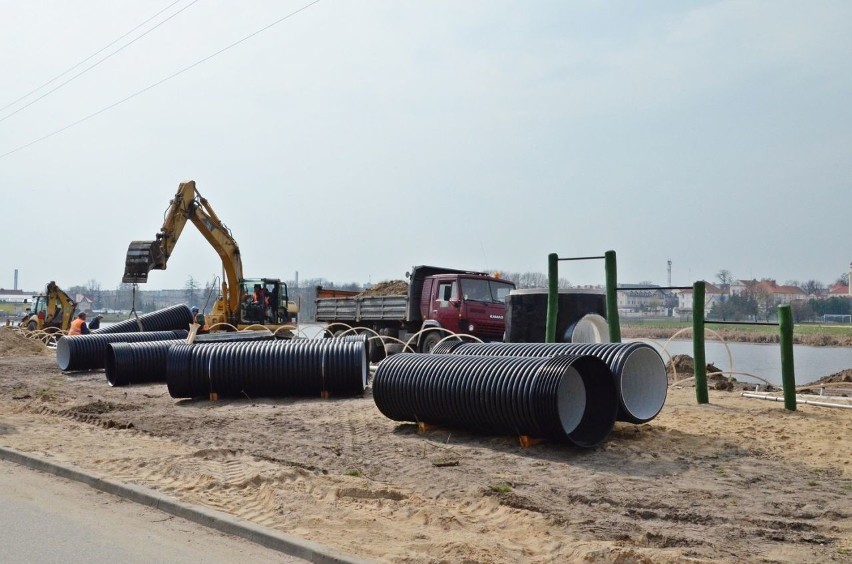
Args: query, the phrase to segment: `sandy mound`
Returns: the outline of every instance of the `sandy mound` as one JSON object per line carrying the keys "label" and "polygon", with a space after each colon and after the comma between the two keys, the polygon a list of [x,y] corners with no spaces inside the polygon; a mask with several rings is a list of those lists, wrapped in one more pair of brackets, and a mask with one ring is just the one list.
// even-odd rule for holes
{"label": "sandy mound", "polygon": [[53,353],[39,340],[27,337],[15,328],[3,327],[0,330],[0,357],[23,356],[34,356],[49,355]]}

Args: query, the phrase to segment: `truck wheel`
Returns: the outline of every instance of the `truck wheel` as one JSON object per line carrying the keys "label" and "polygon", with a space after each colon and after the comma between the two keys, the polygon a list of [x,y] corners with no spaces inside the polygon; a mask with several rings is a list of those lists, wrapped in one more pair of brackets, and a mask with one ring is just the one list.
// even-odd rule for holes
{"label": "truck wheel", "polygon": [[421,351],[425,353],[430,353],[433,349],[443,337],[437,332],[432,331],[428,333],[424,338],[421,345]]}
{"label": "truck wheel", "polygon": [[377,363],[384,359],[386,355],[383,341],[379,339],[371,339],[368,346],[369,354],[369,361],[372,363]]}

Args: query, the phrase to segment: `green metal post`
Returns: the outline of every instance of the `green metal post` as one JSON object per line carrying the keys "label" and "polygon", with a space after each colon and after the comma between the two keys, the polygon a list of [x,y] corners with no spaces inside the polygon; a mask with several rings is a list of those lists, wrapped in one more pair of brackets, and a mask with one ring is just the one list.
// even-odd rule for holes
{"label": "green metal post", "polygon": [[606,307],[610,341],[614,343],[621,343],[621,338],[620,326],[617,303],[617,279],[616,252],[612,250],[605,252],[606,294]]}
{"label": "green metal post", "polygon": [[783,392],[785,408],[791,411],[796,411],[796,397],[793,352],[793,326],[791,306],[788,304],[778,305],[778,315],[780,331],[781,363]]}
{"label": "green metal post", "polygon": [[697,402],[701,404],[709,403],[707,383],[704,329],[705,281],[696,281],[693,286],[693,336],[694,378]]}
{"label": "green metal post", "polygon": [[552,343],[556,343],[556,322],[558,310],[558,256],[555,252],[548,255],[548,295],[545,342]]}

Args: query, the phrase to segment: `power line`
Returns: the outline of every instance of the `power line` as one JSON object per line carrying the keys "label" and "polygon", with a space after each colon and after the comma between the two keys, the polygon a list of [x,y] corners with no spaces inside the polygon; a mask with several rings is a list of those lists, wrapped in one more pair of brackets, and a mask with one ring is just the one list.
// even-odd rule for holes
{"label": "power line", "polygon": [[114,103],[65,126],[51,133],[4,153],[0,154],[0,159],[24,149],[69,129],[77,125],[111,109],[133,98],[166,82],[240,44],[257,35],[294,16],[320,2],[320,0],[315,0],[239,40],[188,66]]}
{"label": "power line", "polygon": [[[103,58],[42,95],[3,117],[0,120],[2,122],[63,87],[74,80],[134,43],[193,5],[200,0],[191,0],[193,1],[129,42]],[[21,98],[3,108],[4,109],[40,89],[83,63],[81,62],[45,84]],[[145,22],[133,29],[137,29],[167,9],[167,7]],[[98,53],[110,46],[108,46],[98,51]],[[85,59],[87,60],[95,56],[93,55]],[[120,38],[109,45],[115,44]],[[129,35],[132,31],[121,37]],[[169,6],[170,7],[179,2],[179,1]]]}

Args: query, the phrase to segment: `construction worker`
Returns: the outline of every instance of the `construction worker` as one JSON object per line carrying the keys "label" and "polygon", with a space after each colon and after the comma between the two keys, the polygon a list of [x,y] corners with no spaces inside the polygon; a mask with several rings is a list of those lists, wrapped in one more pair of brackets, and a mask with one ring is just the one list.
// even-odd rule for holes
{"label": "construction worker", "polygon": [[200,327],[199,328],[198,333],[205,333],[209,330],[206,324],[205,316],[198,310],[200,309],[196,306],[192,306],[191,311],[193,318],[193,323],[197,323]]}
{"label": "construction worker", "polygon": [[100,314],[98,314],[92,321],[88,323],[88,328],[91,330],[99,329],[100,327],[100,323],[104,316]]}
{"label": "construction worker", "polygon": [[86,312],[80,312],[77,317],[77,318],[73,320],[69,329],[68,335],[70,336],[86,334],[89,334],[89,329],[86,323]]}

